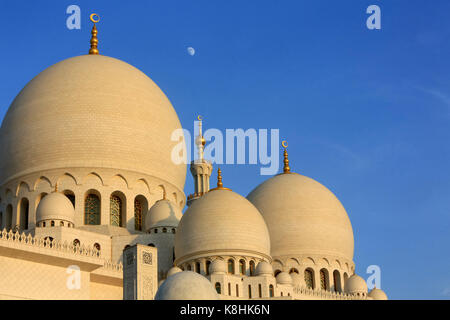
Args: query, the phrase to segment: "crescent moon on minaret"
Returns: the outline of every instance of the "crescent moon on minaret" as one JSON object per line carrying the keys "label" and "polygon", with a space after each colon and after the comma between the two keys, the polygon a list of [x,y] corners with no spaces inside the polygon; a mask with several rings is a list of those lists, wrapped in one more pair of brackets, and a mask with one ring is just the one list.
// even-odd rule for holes
{"label": "crescent moon on minaret", "polygon": [[203,117],[200,115],[198,115],[197,119],[200,121],[202,121]]}
{"label": "crescent moon on minaret", "polygon": [[100,20],[100,18],[98,14],[94,13],[90,15],[90,20],[94,23],[98,23]]}
{"label": "crescent moon on minaret", "polygon": [[286,140],[283,140],[285,141],[281,141],[283,142],[281,143],[284,148],[287,148],[288,146],[288,144]]}

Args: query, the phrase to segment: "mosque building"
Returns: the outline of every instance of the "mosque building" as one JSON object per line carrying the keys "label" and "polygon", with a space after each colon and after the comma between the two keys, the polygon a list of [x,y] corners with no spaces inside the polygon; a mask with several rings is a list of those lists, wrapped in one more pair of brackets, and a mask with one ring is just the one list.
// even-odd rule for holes
{"label": "mosque building", "polygon": [[187,164],[175,164],[170,156],[177,143],[170,137],[181,125],[175,110],[166,96],[150,78],[130,64],[99,54],[95,14],[90,18],[94,23],[89,54],[66,59],[42,71],[20,91],[5,115],[0,130],[0,271],[0,299],[91,299],[182,300],[189,299],[380,300],[388,299],[383,291],[374,287],[369,293],[365,280],[355,274],[353,229],[345,209],[332,192],[315,180],[291,171],[285,142],[283,172],[265,181],[244,197],[224,185],[219,167],[217,187],[209,187],[213,164],[203,157],[205,142],[201,129],[196,139],[199,157],[189,165],[195,184],[194,193],[186,198],[184,192]]}

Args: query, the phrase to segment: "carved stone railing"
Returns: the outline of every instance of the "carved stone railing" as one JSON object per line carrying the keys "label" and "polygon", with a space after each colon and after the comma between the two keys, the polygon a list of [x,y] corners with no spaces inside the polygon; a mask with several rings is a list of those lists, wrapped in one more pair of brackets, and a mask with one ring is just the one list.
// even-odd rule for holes
{"label": "carved stone railing", "polygon": [[33,247],[40,248],[45,248],[57,251],[75,254],[76,255],[101,258],[101,252],[95,248],[82,245],[78,245],[74,246],[73,243],[69,243],[66,241],[54,240],[49,237],[43,238],[39,238],[31,236],[31,234],[26,235],[25,233],[13,232],[12,230],[8,231],[4,230],[0,232],[0,242],[13,243],[21,244]]}
{"label": "carved stone railing", "polygon": [[316,290],[309,288],[300,286],[296,286],[293,288],[293,292],[295,295],[299,295],[308,296],[315,299],[319,299],[340,300],[364,300],[368,298],[365,296],[357,296],[345,293],[335,292],[323,290]]}

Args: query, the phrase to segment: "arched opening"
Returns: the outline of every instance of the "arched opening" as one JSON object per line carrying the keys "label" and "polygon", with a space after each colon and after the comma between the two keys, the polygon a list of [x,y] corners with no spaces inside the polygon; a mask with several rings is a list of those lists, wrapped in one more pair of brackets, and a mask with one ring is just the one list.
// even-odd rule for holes
{"label": "arched opening", "polygon": [[231,283],[228,283],[228,295],[231,296]]}
{"label": "arched opening", "polygon": [[94,246],[95,249],[99,251],[101,250],[101,247],[99,243],[95,243]]}
{"label": "arched opening", "polygon": [[274,274],[275,278],[280,272],[281,274],[281,270],[275,270]]}
{"label": "arched opening", "polygon": [[236,284],[236,297],[239,297],[239,286],[240,285]]}
{"label": "arched opening", "polygon": [[249,266],[250,276],[254,276],[255,274],[255,263],[252,259],[249,264]]}
{"label": "arched opening", "polygon": [[85,225],[99,225],[100,223],[101,211],[101,203],[99,194],[95,192],[91,191],[86,195],[85,200]]}
{"label": "arched opening", "polygon": [[246,268],[245,263],[246,262],[242,259],[240,260],[239,261],[239,271],[241,275],[245,275]]}
{"label": "arched opening", "polygon": [[189,263],[187,266],[187,270],[190,271],[191,271],[191,266]]}
{"label": "arched opening", "polygon": [[295,273],[299,274],[299,271],[295,268],[291,268],[289,272],[290,274]]}
{"label": "arched opening", "polygon": [[175,234],[176,233],[176,229],[174,228],[172,228],[172,233]]}
{"label": "arched opening", "polygon": [[195,272],[200,273],[200,263],[198,262],[196,262],[194,266]]}
{"label": "arched opening", "polygon": [[343,276],[344,280],[343,288],[341,289],[345,290],[345,286],[347,282],[348,278],[348,274],[345,272]]}
{"label": "arched opening", "polygon": [[145,197],[141,195],[140,195],[135,198],[134,205],[134,210],[135,226],[135,230],[140,231],[144,230],[143,229],[144,215],[148,210],[148,203]]}
{"label": "arched opening", "polygon": [[19,210],[20,214],[20,219],[19,223],[20,227],[20,230],[26,230],[28,229],[29,211],[29,202],[27,198],[22,198],[20,202],[20,206]]}
{"label": "arched opening", "polygon": [[167,233],[167,228],[164,227],[162,230],[163,233]]}
{"label": "arched opening", "polygon": [[209,269],[211,264],[211,262],[212,261],[208,260],[206,262],[206,275],[209,275],[210,273]]}
{"label": "arched opening", "polygon": [[271,285],[269,285],[269,295],[270,297],[274,297],[274,287],[271,283]]}
{"label": "arched opening", "polygon": [[311,269],[309,268],[304,271],[304,277],[305,283],[307,288],[313,289],[315,288],[314,281],[314,271]]}
{"label": "arched opening", "polygon": [[250,300],[252,297],[252,289],[251,285],[248,285],[248,294]]}
{"label": "arched opening", "polygon": [[110,223],[113,227],[114,226],[122,227],[124,222],[124,214],[126,211],[125,204],[126,206],[126,199],[123,193],[117,191],[110,195]]}
{"label": "arched opening", "polygon": [[0,212],[0,231],[3,230],[3,212]]}
{"label": "arched opening", "polygon": [[5,227],[8,231],[12,229],[12,222],[13,208],[11,204],[9,204],[6,208],[5,225]]}
{"label": "arched opening", "polygon": [[54,227],[55,225],[55,221],[51,221],[51,227]]}
{"label": "arched opening", "polygon": [[78,239],[74,239],[73,242],[73,246],[75,247],[79,247],[80,245],[80,240]]}
{"label": "arched opening", "polygon": [[335,292],[342,292],[341,282],[340,275],[339,271],[337,270],[336,269],[333,273],[333,277],[334,289]]}
{"label": "arched opening", "polygon": [[153,247],[155,247],[155,244],[151,243],[149,244],[148,245],[148,246]]}
{"label": "arched opening", "polygon": [[75,195],[73,191],[69,190],[64,190],[64,192],[63,192],[65,196],[69,199],[75,209]]}
{"label": "arched opening", "polygon": [[221,294],[221,284],[218,282],[216,282],[215,285],[216,292],[219,294]]}
{"label": "arched opening", "polygon": [[258,290],[259,298],[262,298],[262,288],[261,284],[258,284]]}
{"label": "arched opening", "polygon": [[48,244],[50,248],[53,246],[53,242],[54,238],[52,237],[51,237],[48,236],[44,238],[44,246],[45,248]]}
{"label": "arched opening", "polygon": [[320,272],[320,286],[322,290],[329,290],[329,282],[328,271],[325,269],[321,269]]}
{"label": "arched opening", "polygon": [[234,260],[233,259],[229,259],[227,264],[228,266],[228,273],[230,274],[234,274],[235,272],[234,264]]}

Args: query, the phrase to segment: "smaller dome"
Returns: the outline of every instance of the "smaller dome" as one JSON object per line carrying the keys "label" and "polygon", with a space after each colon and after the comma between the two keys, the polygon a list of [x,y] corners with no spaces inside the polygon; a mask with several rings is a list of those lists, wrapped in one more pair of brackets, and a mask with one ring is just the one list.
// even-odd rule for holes
{"label": "smaller dome", "polygon": [[165,280],[163,279],[158,282],[158,287],[159,287],[163,284]]}
{"label": "smaller dome", "polygon": [[172,267],[167,273],[167,279],[170,276],[180,272],[182,272],[182,270],[180,268],[176,267]]}
{"label": "smaller dome", "polygon": [[166,279],[162,285],[159,288],[155,296],[155,300],[218,300],[219,298],[210,281],[201,275],[191,271],[182,271],[184,272],[179,272]]}
{"label": "smaller dome", "polygon": [[276,277],[277,284],[278,283],[284,285],[292,285],[293,281],[291,276],[286,272],[280,272]]}
{"label": "smaller dome", "polygon": [[36,220],[38,224],[42,221],[49,220],[60,220],[69,222],[74,223],[75,210],[71,202],[64,194],[57,192],[53,192],[42,199],[39,204],[37,208],[36,215]]}
{"label": "smaller dome", "polygon": [[265,261],[261,261],[257,266],[256,271],[256,275],[260,276],[261,275],[268,275],[273,276],[273,270],[272,265]]}
{"label": "smaller dome", "polygon": [[364,279],[357,275],[355,274],[348,278],[345,284],[345,289],[346,293],[351,294],[355,294],[359,293],[363,294],[367,294],[368,290],[367,285]]}
{"label": "smaller dome", "polygon": [[374,299],[375,300],[388,300],[388,298],[386,294],[383,290],[375,288],[371,290],[368,296]]}
{"label": "smaller dome", "polygon": [[209,267],[209,270],[210,274],[225,274],[227,270],[226,269],[226,265],[224,260],[220,259],[215,259],[211,264]]}
{"label": "smaller dome", "polygon": [[294,272],[289,275],[291,276],[293,285],[300,285],[302,279],[300,275]]}
{"label": "smaller dome", "polygon": [[152,228],[159,227],[177,227],[182,216],[182,213],[180,209],[177,205],[170,201],[165,199],[163,199],[156,202],[150,209],[146,215],[145,220],[145,230],[148,231]]}

